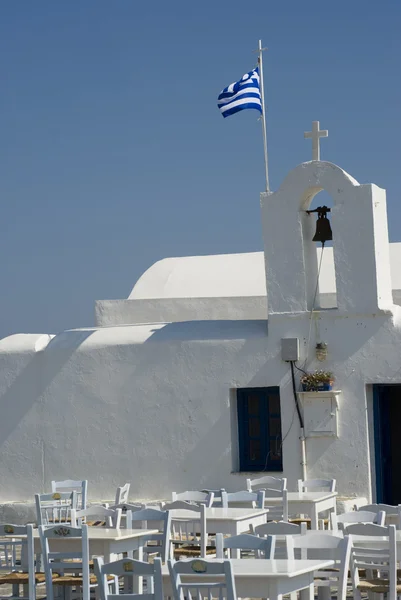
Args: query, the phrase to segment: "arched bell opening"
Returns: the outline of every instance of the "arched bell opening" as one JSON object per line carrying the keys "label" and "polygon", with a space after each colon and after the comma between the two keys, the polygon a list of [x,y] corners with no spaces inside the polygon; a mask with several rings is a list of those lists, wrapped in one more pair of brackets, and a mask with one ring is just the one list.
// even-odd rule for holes
{"label": "arched bell opening", "polygon": [[308,310],[316,310],[337,308],[337,291],[333,247],[335,243],[335,228],[332,221],[334,203],[332,197],[326,190],[319,188],[312,188],[305,193],[301,206],[302,222],[302,229]]}

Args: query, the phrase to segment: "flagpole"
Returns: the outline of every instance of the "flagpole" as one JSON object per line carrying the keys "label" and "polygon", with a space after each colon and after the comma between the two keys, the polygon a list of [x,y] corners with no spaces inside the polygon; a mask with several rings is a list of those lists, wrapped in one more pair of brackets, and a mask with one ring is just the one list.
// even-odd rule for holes
{"label": "flagpole", "polygon": [[268,157],[267,140],[266,127],[265,104],[264,90],[263,67],[263,51],[262,42],[263,41],[259,40],[258,55],[258,60],[260,83],[260,87],[262,110],[262,114],[261,118],[264,150],[265,174],[266,182],[266,192],[270,192],[269,180],[268,167]]}

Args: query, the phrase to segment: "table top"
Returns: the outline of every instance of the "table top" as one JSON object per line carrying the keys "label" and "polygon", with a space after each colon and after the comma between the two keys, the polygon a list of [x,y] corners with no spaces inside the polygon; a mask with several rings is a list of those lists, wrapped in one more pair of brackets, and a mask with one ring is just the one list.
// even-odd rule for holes
{"label": "table top", "polygon": [[[264,578],[268,577],[273,578],[277,577],[284,578],[290,578],[319,570],[332,566],[336,562],[332,560],[295,560],[245,559],[230,559],[233,569],[234,577],[250,577],[255,578],[259,577]],[[169,576],[168,566],[163,564],[162,569],[162,576]],[[196,575],[189,574],[191,577]]]}
{"label": "table top", "polygon": [[[93,540],[116,541],[137,538],[146,535],[150,535],[158,533],[158,530],[154,529],[117,529],[93,526],[88,528],[88,537],[89,541]],[[33,538],[39,538],[39,532],[36,528],[33,533]],[[58,538],[63,540],[74,539],[78,539],[67,536]],[[21,536],[16,536],[13,534],[9,537],[23,537]]]}
{"label": "table top", "polygon": [[[265,515],[270,511],[268,509],[236,508],[232,507],[226,508],[217,507],[213,508],[206,508],[206,517],[207,521],[219,520],[234,521],[238,521]],[[172,519],[181,519],[196,520],[200,514],[189,510],[173,509],[169,511]]]}

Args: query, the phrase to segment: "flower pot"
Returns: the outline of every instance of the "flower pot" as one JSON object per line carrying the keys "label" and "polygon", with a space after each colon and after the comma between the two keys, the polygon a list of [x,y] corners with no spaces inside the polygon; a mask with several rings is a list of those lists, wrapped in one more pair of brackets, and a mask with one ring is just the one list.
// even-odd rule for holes
{"label": "flower pot", "polygon": [[333,381],[329,382],[319,382],[315,384],[303,383],[302,386],[303,391],[306,392],[311,391],[309,392],[329,391],[333,389]]}

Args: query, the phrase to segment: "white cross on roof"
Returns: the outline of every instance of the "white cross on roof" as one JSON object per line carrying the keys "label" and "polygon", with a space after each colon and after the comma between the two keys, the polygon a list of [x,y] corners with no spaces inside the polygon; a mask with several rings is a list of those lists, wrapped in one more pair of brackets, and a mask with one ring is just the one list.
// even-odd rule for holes
{"label": "white cross on roof", "polygon": [[320,130],[320,121],[312,121],[312,132],[304,132],[304,138],[308,139],[312,139],[312,160],[320,161],[320,137],[328,137],[328,130]]}

